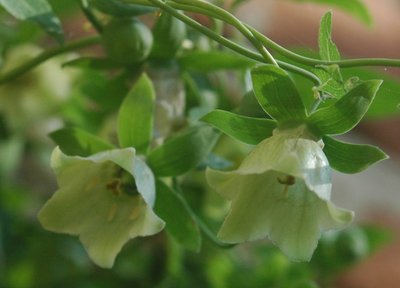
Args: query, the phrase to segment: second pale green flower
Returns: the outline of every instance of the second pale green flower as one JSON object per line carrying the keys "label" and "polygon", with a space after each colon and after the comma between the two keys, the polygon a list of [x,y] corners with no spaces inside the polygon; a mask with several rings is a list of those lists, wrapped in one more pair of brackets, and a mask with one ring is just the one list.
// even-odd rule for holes
{"label": "second pale green flower", "polygon": [[289,257],[293,260],[306,261],[310,259],[323,231],[343,228],[350,223],[353,217],[353,212],[336,207],[330,200],[331,186],[331,169],[321,147],[323,143],[312,141],[304,126],[288,130],[275,130],[274,135],[258,144],[255,148],[245,159],[237,170],[225,172],[207,169],[207,179],[210,185],[226,199],[232,201],[231,208],[219,232],[218,237],[228,243],[239,243],[263,238],[267,236]]}

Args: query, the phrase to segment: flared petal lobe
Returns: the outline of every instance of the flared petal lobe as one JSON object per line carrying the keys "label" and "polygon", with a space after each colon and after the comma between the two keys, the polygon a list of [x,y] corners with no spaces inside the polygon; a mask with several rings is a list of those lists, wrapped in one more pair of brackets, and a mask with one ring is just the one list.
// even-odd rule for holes
{"label": "flared petal lobe", "polygon": [[331,172],[328,161],[322,151],[320,144],[312,140],[300,138],[296,131],[276,131],[273,136],[260,143],[244,160],[237,170],[225,172],[207,169],[207,179],[210,185],[225,198],[232,201],[231,208],[217,236],[222,240],[229,243],[238,243],[260,239],[267,236],[289,257],[294,260],[305,261],[310,259],[322,232],[327,230],[344,228],[352,219],[353,215],[351,211],[338,208],[330,202],[331,180]]}
{"label": "flared petal lobe", "polygon": [[124,244],[131,238],[156,234],[164,228],[164,222],[153,212],[151,202],[154,202],[154,195],[150,195],[152,188],[154,191],[154,177],[149,168],[141,170],[152,182],[142,194],[140,185],[136,185],[137,193],[126,193],[121,190],[121,179],[117,178],[125,171],[133,178],[136,167],[135,162],[142,166],[144,162],[135,157],[135,152],[133,148],[117,149],[99,153],[87,158],[75,156],[66,156],[57,147],[52,154],[52,165],[57,175],[57,180],[60,187],[39,212],[39,220],[44,228],[54,232],[78,235],[90,257],[98,265],[105,268],[112,267],[115,259]]}

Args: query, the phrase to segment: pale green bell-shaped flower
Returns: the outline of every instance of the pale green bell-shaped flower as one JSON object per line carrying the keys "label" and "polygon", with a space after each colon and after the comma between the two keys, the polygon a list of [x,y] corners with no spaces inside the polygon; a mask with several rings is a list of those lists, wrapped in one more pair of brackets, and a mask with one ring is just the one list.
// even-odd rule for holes
{"label": "pale green bell-shaped flower", "polygon": [[134,148],[116,149],[98,153],[89,157],[67,156],[57,147],[53,152],[51,162],[52,167],[56,172],[59,188],[38,214],[41,225],[46,229],[54,232],[78,235],[91,259],[98,265],[105,268],[112,267],[115,259],[124,244],[131,238],[156,234],[162,230],[165,224],[152,210],[155,199],[155,185],[153,173],[141,159],[136,156]]}
{"label": "pale green bell-shaped flower", "polygon": [[217,236],[226,243],[239,243],[263,238],[267,236],[290,258],[297,261],[308,261],[312,256],[322,232],[327,230],[343,228],[350,223],[354,212],[339,208],[330,202],[331,182],[331,171],[328,161],[321,148],[322,143],[313,141],[304,126],[288,130],[275,130],[273,136],[259,143],[255,148],[244,160],[237,170],[225,172],[207,169],[207,179],[210,185],[225,198],[232,201],[230,210]]}

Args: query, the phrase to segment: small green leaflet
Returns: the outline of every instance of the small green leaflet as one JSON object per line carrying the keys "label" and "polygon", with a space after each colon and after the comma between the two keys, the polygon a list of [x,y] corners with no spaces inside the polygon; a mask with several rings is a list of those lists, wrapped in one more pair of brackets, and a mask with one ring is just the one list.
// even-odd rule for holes
{"label": "small green leaflet", "polygon": [[153,113],[154,109],[155,93],[153,85],[151,81],[146,74],[143,74],[132,88],[121,105],[118,116],[118,135],[121,148],[128,147],[134,147],[139,154],[141,153],[145,154],[152,138],[153,124]]}
{"label": "small green leaflet", "polygon": [[363,82],[357,86],[332,105],[328,107],[318,110],[312,114],[310,116],[307,120],[311,126],[315,128],[323,135],[334,135],[346,133],[357,125],[367,111],[382,83],[382,80],[370,80]]}
{"label": "small green leaflet", "polygon": [[351,174],[360,172],[366,169],[370,166],[380,161],[387,159],[388,157],[382,150],[377,147],[369,145],[359,144],[353,144],[339,141],[332,138],[328,136],[323,137],[324,146],[323,150],[328,159],[330,166],[336,170],[345,173]]}
{"label": "small green leaflet", "polygon": [[64,39],[63,32],[59,19],[54,15],[51,7],[46,0],[0,0],[0,4],[11,14],[16,18],[20,20],[28,20],[36,22],[40,26],[60,43],[63,43]]}
{"label": "small green leaflet", "polygon": [[200,250],[201,242],[201,235],[197,224],[191,214],[187,204],[178,193],[174,191],[163,182],[159,180],[156,180],[156,187],[157,195],[154,209],[157,215],[166,222],[165,230],[179,243],[189,250],[198,252]]}
{"label": "small green leaflet", "polygon": [[[322,81],[322,85],[320,85],[319,90],[327,93],[335,98],[339,98],[345,94],[343,80],[339,66],[335,65],[331,65],[329,66],[319,66],[315,67],[314,72]],[[336,61],[341,59],[340,54],[335,44],[332,39],[331,35],[332,29],[332,12],[328,12],[322,17],[320,25],[318,42],[319,44],[319,55],[322,60],[331,61]]]}
{"label": "small green leaflet", "polygon": [[72,156],[76,156],[87,157],[94,154],[102,151],[109,150],[115,148],[114,146],[105,142],[101,139],[96,136],[77,128],[64,128],[49,134],[50,138],[59,146],[62,152],[68,155]]}
{"label": "small green leaflet", "polygon": [[306,109],[294,84],[288,73],[284,70],[278,67],[271,65],[264,65],[252,69],[251,73],[254,93],[259,103],[266,113],[279,122],[283,122],[295,120],[301,120],[307,117]]}
{"label": "small green leaflet", "polygon": [[319,42],[319,49],[320,57],[322,60],[333,61],[339,60],[341,59],[340,54],[335,44],[332,39],[331,35],[332,27],[332,12],[328,12],[322,17],[320,25],[318,44]]}
{"label": "small green leaflet", "polygon": [[272,136],[272,132],[277,126],[276,121],[264,118],[255,118],[244,116],[221,110],[215,110],[202,117],[202,121],[206,122],[228,135],[238,140],[248,144],[255,145],[268,137]]}
{"label": "small green leaflet", "polygon": [[215,132],[213,128],[205,126],[192,127],[186,132],[169,139],[162,145],[150,152],[148,156],[147,161],[156,176],[160,177],[169,176],[178,176],[197,166],[209,153],[215,144],[218,138],[218,133]]}

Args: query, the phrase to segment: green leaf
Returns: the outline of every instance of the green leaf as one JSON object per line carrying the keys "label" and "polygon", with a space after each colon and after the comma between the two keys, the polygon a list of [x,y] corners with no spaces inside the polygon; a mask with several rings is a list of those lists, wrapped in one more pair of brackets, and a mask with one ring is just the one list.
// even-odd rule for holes
{"label": "green leaf", "polygon": [[262,118],[256,118],[244,116],[233,113],[227,111],[219,110],[215,110],[202,117],[201,120],[210,124],[224,133],[238,140],[248,144],[255,145],[268,137],[272,136],[272,132],[277,126],[276,122],[273,120]]}
{"label": "green leaf", "polygon": [[332,25],[332,14],[331,12],[327,12],[322,18],[321,20],[319,34],[319,49],[320,57],[322,60],[333,61],[339,60],[341,59],[340,54],[336,46],[331,37]]}
{"label": "green leaf", "polygon": [[0,0],[0,4],[11,14],[16,18],[20,20],[29,20],[35,22],[40,26],[60,43],[63,43],[64,39],[63,32],[59,19],[55,16],[49,3],[45,0]]}
{"label": "green leaf", "polygon": [[105,142],[101,139],[96,136],[85,131],[77,128],[64,128],[49,134],[50,138],[59,146],[62,152],[68,155],[73,156],[75,155],[85,157],[89,156],[102,151],[109,150],[115,148],[114,146],[110,144]]}
{"label": "green leaf", "polygon": [[312,125],[322,134],[334,135],[346,133],[356,126],[364,116],[373,100],[382,82],[381,80],[370,80],[363,82],[357,86],[332,105],[321,109],[310,115],[308,122]]}
{"label": "green leaf", "polygon": [[201,242],[201,236],[198,225],[193,218],[183,198],[164,183],[158,179],[156,182],[156,188],[157,192],[156,201],[154,209],[156,214],[166,222],[165,230],[179,243],[189,250],[197,252],[200,250]]}
{"label": "green leaf", "polygon": [[344,0],[337,1],[339,0],[296,0],[294,1],[301,2],[314,2],[320,4],[329,5],[333,7],[336,7],[348,13],[356,18],[365,24],[372,27],[373,21],[372,17],[367,7],[363,2],[362,0],[350,0],[342,1]]}
{"label": "green leaf", "polygon": [[259,103],[266,113],[279,122],[283,122],[295,120],[301,120],[307,117],[306,111],[299,94],[292,80],[286,71],[278,67],[271,65],[265,65],[254,68],[251,72],[254,92]]}
{"label": "green leaf", "polygon": [[351,174],[360,172],[366,169],[370,166],[380,161],[387,159],[389,157],[382,150],[377,147],[369,145],[361,144],[353,144],[339,141],[332,138],[328,136],[323,137],[323,141],[325,145],[323,150],[328,159],[330,166],[336,170],[345,173]]}
{"label": "green leaf", "polygon": [[147,161],[149,165],[152,169],[155,175],[160,177],[167,176],[175,176],[180,175],[197,166],[208,154],[216,143],[218,136],[211,127],[201,126],[203,127],[194,127],[187,132],[169,139],[162,145],[150,152]]}
{"label": "green leaf", "polygon": [[384,81],[378,92],[365,117],[369,119],[376,119],[390,117],[400,117],[400,109],[398,109],[398,105],[400,102],[400,83],[398,79],[392,75],[390,75],[369,69],[355,68],[345,69],[344,68],[343,73],[346,77],[350,77],[356,75],[360,78],[365,80],[368,79],[383,79]]}
{"label": "green leaf", "polygon": [[121,1],[111,0],[89,0],[91,4],[95,7],[100,11],[106,14],[118,17],[131,17],[154,12],[156,9],[152,7],[143,6],[134,4],[122,3]]}
{"label": "green leaf", "polygon": [[152,137],[153,123],[153,115],[155,98],[155,94],[153,84],[146,74],[143,74],[132,88],[121,105],[118,116],[118,135],[121,148],[122,147],[134,147],[138,153],[146,153]]}
{"label": "green leaf", "polygon": [[66,62],[62,64],[62,67],[76,67],[86,69],[111,69],[123,67],[123,66],[107,58],[82,57],[80,57]]}
{"label": "green leaf", "polygon": [[322,83],[317,89],[326,93],[333,97],[338,99],[342,97],[347,92],[345,88],[345,82],[343,79],[339,65],[328,65],[330,66],[322,65],[318,65],[313,71],[320,79]]}
{"label": "green leaf", "polygon": [[179,57],[178,61],[183,70],[187,70],[199,72],[206,73],[227,69],[227,70],[240,69],[245,69],[255,65],[256,62],[247,58],[231,53],[224,52],[218,51],[196,51],[187,53]]}

